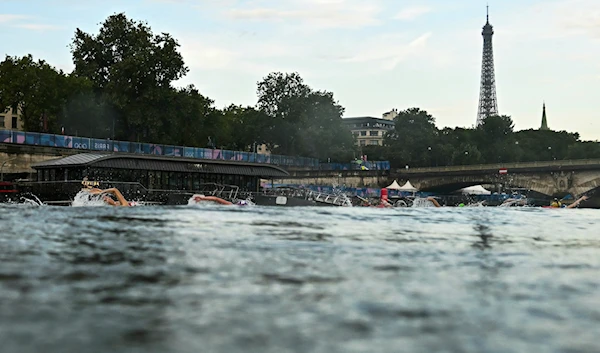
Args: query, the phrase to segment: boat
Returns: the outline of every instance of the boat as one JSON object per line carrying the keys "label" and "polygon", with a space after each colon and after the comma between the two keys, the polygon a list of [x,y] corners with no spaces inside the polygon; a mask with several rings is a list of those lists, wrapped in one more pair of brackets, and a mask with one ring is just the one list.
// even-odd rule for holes
{"label": "boat", "polygon": [[352,207],[352,203],[349,197],[344,194],[331,194],[316,192],[308,189],[286,186],[284,187],[278,187],[267,189],[264,192],[253,195],[253,201],[256,205],[271,206],[286,206],[290,207],[299,206],[331,206]]}

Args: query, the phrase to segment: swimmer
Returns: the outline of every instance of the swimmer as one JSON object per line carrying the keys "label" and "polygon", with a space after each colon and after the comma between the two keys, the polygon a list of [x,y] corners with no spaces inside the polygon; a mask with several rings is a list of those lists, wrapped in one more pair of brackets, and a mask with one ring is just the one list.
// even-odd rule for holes
{"label": "swimmer", "polygon": [[508,198],[498,207],[502,207],[521,206],[523,206],[527,205],[527,199],[522,199]]}
{"label": "swimmer", "polygon": [[224,205],[233,205],[233,203],[218,197],[212,196],[208,196],[197,194],[196,194],[192,196],[193,200],[198,203],[203,202],[212,202]]}
{"label": "swimmer", "polygon": [[[569,205],[561,208],[573,208],[578,207],[580,203],[588,199],[589,197],[584,195]],[[557,208],[561,207],[560,204],[561,206],[560,202],[558,202],[558,206],[556,202],[553,202],[550,207],[553,208]]]}
{"label": "swimmer", "polygon": [[[106,204],[114,206],[121,206],[128,207],[133,205],[133,203],[129,203],[124,197],[119,190],[115,188],[111,188],[103,190],[96,188],[92,188],[87,190],[94,195],[103,195],[103,199]],[[106,195],[113,195],[118,201],[113,200],[112,198]]]}
{"label": "swimmer", "polygon": [[432,202],[435,207],[441,207],[441,206],[435,198],[431,197],[427,197],[427,200],[431,202]]}

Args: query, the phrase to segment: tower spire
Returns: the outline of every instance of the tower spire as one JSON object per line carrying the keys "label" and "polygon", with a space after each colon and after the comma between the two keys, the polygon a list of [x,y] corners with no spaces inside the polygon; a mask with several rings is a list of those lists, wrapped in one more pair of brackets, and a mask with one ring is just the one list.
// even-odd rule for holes
{"label": "tower spire", "polygon": [[497,100],[495,82],[492,39],[494,32],[493,27],[489,22],[489,4],[486,8],[486,23],[483,29],[482,34],[484,42],[482,60],[481,78],[480,95],[477,121],[476,126],[478,126],[489,116],[498,114]]}
{"label": "tower spire", "polygon": [[540,130],[550,130],[547,123],[546,111],[545,102],[543,102],[543,109],[542,120]]}

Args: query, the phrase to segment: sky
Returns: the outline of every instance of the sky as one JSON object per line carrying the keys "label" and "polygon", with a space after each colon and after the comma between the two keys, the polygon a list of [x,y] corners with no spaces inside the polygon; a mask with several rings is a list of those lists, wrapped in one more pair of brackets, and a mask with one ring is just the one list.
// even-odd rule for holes
{"label": "sky", "polygon": [[546,103],[548,122],[551,129],[579,132],[583,140],[600,140],[600,0],[257,0],[108,0],[98,1],[56,0],[0,0],[0,40],[4,54],[14,56],[33,55],[62,70],[71,71],[73,66],[68,46],[76,29],[95,34],[106,17],[123,11],[131,19],[147,21],[155,33],[168,32],[179,41],[181,52],[190,71],[176,86],[194,85],[219,108],[230,104],[251,105],[256,103],[256,83],[271,72],[298,72],[312,89],[331,91],[345,110],[345,117],[362,116],[378,117],[394,108],[400,110],[416,107],[426,110],[434,116],[438,127],[472,127],[477,119],[483,41],[481,31],[486,19],[486,3],[490,6],[490,20],[495,32],[493,39],[496,82],[499,113],[512,116],[516,130],[540,128],[542,104]]}

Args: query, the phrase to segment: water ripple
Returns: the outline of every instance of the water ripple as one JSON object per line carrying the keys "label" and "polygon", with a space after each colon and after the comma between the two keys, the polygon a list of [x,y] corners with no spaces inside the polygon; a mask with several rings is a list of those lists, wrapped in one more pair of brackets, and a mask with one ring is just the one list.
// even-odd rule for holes
{"label": "water ripple", "polygon": [[477,208],[369,209],[358,208],[160,207],[113,208],[105,207],[73,208],[0,205],[0,299],[2,352],[54,352],[75,351],[98,352],[428,352],[595,352],[600,331],[600,280],[596,274],[600,268],[600,229],[597,210],[565,210]]}

